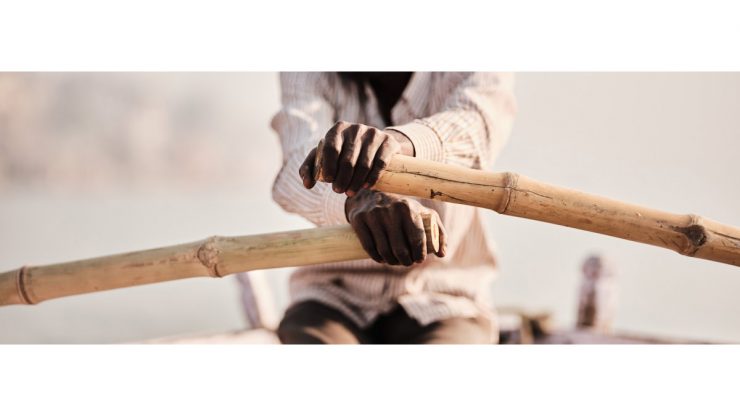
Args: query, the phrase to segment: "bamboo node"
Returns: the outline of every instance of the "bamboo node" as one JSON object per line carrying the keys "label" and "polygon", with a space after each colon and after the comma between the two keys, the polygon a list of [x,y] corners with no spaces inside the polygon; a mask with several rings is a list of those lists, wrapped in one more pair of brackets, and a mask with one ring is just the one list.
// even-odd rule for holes
{"label": "bamboo node", "polygon": [[512,201],[512,197],[514,194],[514,192],[517,188],[519,178],[518,174],[510,172],[503,172],[504,182],[504,194],[499,205],[496,210],[499,214],[505,214],[508,209],[509,205]]}
{"label": "bamboo node", "polygon": [[682,254],[693,256],[697,251],[700,248],[707,242],[708,236],[707,230],[702,223],[702,218],[696,215],[691,214],[689,217],[689,225],[684,227],[671,227],[676,231],[686,237],[688,243]]}
{"label": "bamboo node", "polygon": [[695,224],[685,228],[683,232],[689,239],[694,246],[699,246],[703,245],[706,241],[707,237],[706,236],[706,231],[703,225]]}
{"label": "bamboo node", "polygon": [[218,248],[218,236],[214,236],[205,240],[205,242],[197,249],[197,257],[201,264],[209,271],[209,275],[213,277],[222,277],[218,271],[218,267],[220,250]]}
{"label": "bamboo node", "polygon": [[16,285],[20,299],[22,299],[25,304],[32,305],[37,302],[33,302],[27,291],[26,285],[25,281],[26,277],[27,266],[22,266],[18,271],[16,276],[17,278]]}

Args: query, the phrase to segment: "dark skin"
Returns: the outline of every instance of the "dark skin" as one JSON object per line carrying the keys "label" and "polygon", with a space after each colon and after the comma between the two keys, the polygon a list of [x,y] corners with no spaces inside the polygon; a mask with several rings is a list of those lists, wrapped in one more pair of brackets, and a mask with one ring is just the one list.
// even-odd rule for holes
{"label": "dark skin", "polygon": [[[421,217],[421,213],[429,213],[435,216],[440,227],[440,249],[436,256],[444,257],[446,250],[446,233],[437,213],[413,199],[370,189],[375,183],[394,155],[415,156],[413,144],[404,134],[393,130],[381,130],[367,125],[339,121],[326,133],[321,157],[323,178],[332,184],[332,189],[338,193],[346,193],[345,213],[367,254],[379,263],[408,266],[426,260],[426,238]],[[377,98],[380,113],[387,124],[391,124],[391,111],[402,95],[411,77],[411,73],[365,73],[365,77]],[[315,147],[307,156],[299,171],[305,187],[309,189],[315,185],[313,170],[317,151]]]}

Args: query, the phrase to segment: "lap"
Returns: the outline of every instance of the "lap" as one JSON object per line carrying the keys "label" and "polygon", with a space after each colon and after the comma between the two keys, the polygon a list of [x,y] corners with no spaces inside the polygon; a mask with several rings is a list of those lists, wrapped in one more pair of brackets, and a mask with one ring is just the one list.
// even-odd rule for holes
{"label": "lap", "polygon": [[494,338],[490,320],[484,317],[456,317],[437,321],[427,325],[422,325],[406,313],[400,306],[388,314],[382,315],[368,328],[363,329],[338,311],[313,300],[292,305],[287,311],[277,331],[281,342],[285,344],[359,344],[372,343],[395,344],[490,344]]}
{"label": "lap", "polygon": [[291,306],[286,312],[277,330],[278,336],[282,344],[350,344],[369,343],[369,339],[357,325],[337,310],[326,306],[318,302],[306,301]]}
{"label": "lap", "polygon": [[391,313],[380,318],[373,328],[379,339],[388,344],[491,344],[494,338],[491,322],[488,318],[482,316],[472,317],[453,317],[423,325],[407,314],[400,306],[399,307]]}

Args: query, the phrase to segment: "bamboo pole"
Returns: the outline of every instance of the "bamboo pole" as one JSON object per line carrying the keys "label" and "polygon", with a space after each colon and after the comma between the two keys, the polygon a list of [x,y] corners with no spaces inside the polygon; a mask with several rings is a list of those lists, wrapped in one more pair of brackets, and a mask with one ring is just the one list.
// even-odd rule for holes
{"label": "bamboo pole", "polygon": [[[544,183],[510,172],[496,173],[444,164],[401,155],[395,155],[374,186],[376,190],[410,196],[487,208],[503,214],[561,225],[670,249],[683,255],[740,266],[740,229],[692,214],[684,215],[674,214],[606,198]],[[321,159],[317,156],[314,174],[317,180],[321,180]]]}
{"label": "bamboo pole", "polygon": [[[18,304],[34,304],[50,299],[86,293],[201,276],[220,277],[239,272],[272,268],[290,267],[369,258],[362,247],[350,225],[343,225],[250,236],[226,237],[216,236],[190,243],[51,265],[32,267],[27,266],[0,274],[0,306]],[[434,254],[439,250],[439,228],[433,216],[424,213],[422,217],[427,235],[427,251]]]}

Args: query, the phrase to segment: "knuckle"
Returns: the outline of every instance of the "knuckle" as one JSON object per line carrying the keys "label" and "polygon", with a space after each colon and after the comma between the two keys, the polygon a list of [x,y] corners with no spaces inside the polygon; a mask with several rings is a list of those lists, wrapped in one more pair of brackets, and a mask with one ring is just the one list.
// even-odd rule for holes
{"label": "knuckle", "polygon": [[348,158],[350,157],[342,157],[339,161],[339,168],[342,169],[346,169],[351,170],[354,166],[353,162]]}
{"label": "knuckle", "polygon": [[394,208],[395,209],[400,212],[405,213],[410,213],[411,211],[411,207],[408,201],[409,200],[402,199],[398,200],[395,200],[392,204]]}
{"label": "knuckle", "polygon": [[351,213],[349,217],[349,221],[350,223],[356,231],[360,231],[363,220],[361,216],[361,212],[356,212],[358,213]]}
{"label": "knuckle", "polygon": [[338,146],[333,142],[329,144],[331,145],[324,146],[323,153],[324,151],[324,155],[338,156],[340,150],[340,146]]}
{"label": "knuckle", "polygon": [[321,165],[325,168],[331,169],[332,167],[336,166],[336,161],[338,157],[338,153],[335,149],[329,148],[325,148],[322,157],[320,161]]}
{"label": "knuckle", "polygon": [[382,222],[384,218],[385,214],[386,208],[381,206],[373,206],[367,213],[368,217],[372,217],[373,221],[378,222]]}
{"label": "knuckle", "polygon": [[368,140],[369,141],[377,140],[377,139],[382,137],[380,130],[374,127],[371,127],[366,131],[365,136]]}
{"label": "knuckle", "polygon": [[361,155],[358,159],[357,164],[358,168],[369,170],[372,164],[372,161],[366,153]]}
{"label": "knuckle", "polygon": [[352,124],[348,126],[346,130],[352,135],[355,136],[357,136],[360,131],[362,127],[362,125],[358,124]]}

